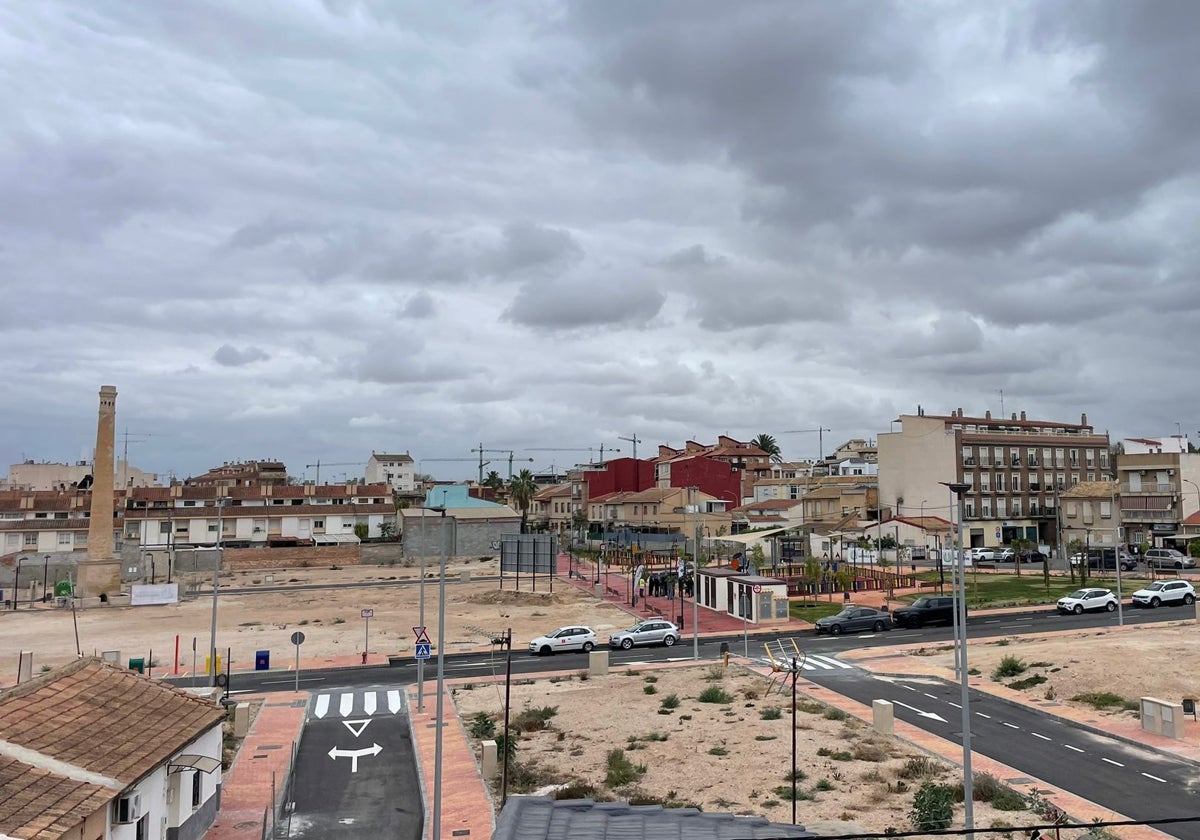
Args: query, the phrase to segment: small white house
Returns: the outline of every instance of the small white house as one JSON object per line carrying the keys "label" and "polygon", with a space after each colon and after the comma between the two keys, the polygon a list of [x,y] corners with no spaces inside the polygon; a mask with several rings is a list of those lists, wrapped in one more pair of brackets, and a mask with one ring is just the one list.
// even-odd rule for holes
{"label": "small white house", "polygon": [[0,755],[0,778],[0,802],[25,803],[19,807],[0,808],[0,837],[33,837],[48,840],[101,837],[105,840],[196,840],[212,825],[220,804],[223,708],[217,704],[103,661],[89,657],[0,692],[0,742],[9,745]]}
{"label": "small white house", "polygon": [[785,581],[725,567],[703,567],[697,570],[697,592],[699,606],[744,619],[749,623],[760,625],[786,622],[789,618],[787,585]]}

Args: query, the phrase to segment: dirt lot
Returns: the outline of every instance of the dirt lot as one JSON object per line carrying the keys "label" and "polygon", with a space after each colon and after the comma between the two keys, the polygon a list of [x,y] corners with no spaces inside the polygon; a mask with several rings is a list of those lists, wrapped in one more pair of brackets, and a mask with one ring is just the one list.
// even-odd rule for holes
{"label": "dirt lot", "polygon": [[[364,643],[363,607],[374,609],[368,635],[371,654],[398,654],[412,651],[413,627],[419,623],[419,585],[298,591],[219,596],[217,646],[222,655],[231,647],[234,668],[252,668],[257,650],[270,650],[273,667],[290,666],[295,655],[289,636],[301,627],[306,638],[301,650],[302,661],[313,662],[361,654]],[[465,570],[477,577],[498,574],[497,561],[457,564],[448,568],[446,591],[446,634],[448,652],[486,646],[492,637],[511,627],[515,645],[567,623],[586,623],[603,635],[633,623],[627,614],[558,579],[551,595],[546,578],[538,578],[536,593],[526,575],[517,593],[514,579],[507,578],[502,592],[498,582],[461,582]],[[202,670],[210,636],[212,601],[210,587],[176,605],[132,607],[106,606],[77,611],[80,647],[87,656],[104,650],[119,650],[123,659],[152,656],[159,669],[172,669],[178,634],[181,672],[192,670],[192,640],[196,638],[197,664]],[[15,681],[19,651],[34,651],[34,669],[60,665],[75,659],[76,649],[71,610],[39,606],[0,613],[0,685]],[[353,581],[419,580],[417,569],[374,567],[235,574],[222,588]],[[426,571],[425,622],[436,637],[438,586],[436,571]]]}
{"label": "dirt lot", "polygon": [[[545,729],[523,732],[518,740],[516,763],[510,769],[510,792],[529,792],[556,783],[576,782],[575,794],[603,798],[646,798],[699,805],[705,810],[764,815],[776,822],[791,821],[791,738],[790,693],[765,695],[769,681],[739,666],[684,667],[612,671],[608,676],[582,681],[577,677],[515,685],[512,690],[512,719],[535,718],[538,709],[553,710]],[[807,825],[846,821],[871,831],[908,830],[914,791],[927,779],[957,783],[955,769],[893,738],[880,736],[854,718],[802,697],[797,718],[798,822]],[[458,712],[469,732],[479,712],[503,722],[503,686],[489,685],[456,691]],[[977,802],[974,816],[979,827],[1019,825],[1029,821],[1029,813],[1001,811]],[[633,767],[628,781],[607,780],[610,750],[620,749]],[[726,694],[716,702],[701,702],[702,693],[718,689]]]}

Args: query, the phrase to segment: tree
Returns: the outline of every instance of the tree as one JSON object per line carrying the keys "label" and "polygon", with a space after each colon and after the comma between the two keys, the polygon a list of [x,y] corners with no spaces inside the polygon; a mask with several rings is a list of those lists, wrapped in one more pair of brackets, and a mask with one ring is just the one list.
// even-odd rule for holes
{"label": "tree", "polygon": [[380,524],[380,538],[385,541],[394,541],[397,536],[397,527],[395,523],[386,521]]}
{"label": "tree", "polygon": [[748,563],[752,571],[756,573],[765,565],[765,554],[761,543],[756,543],[748,554]]}
{"label": "tree", "polygon": [[358,523],[353,526],[353,531],[356,537],[361,541],[366,541],[369,534],[369,526],[364,523]]}
{"label": "tree", "polygon": [[1021,575],[1021,552],[1026,549],[1032,549],[1034,545],[1032,541],[1021,538],[1013,538],[1010,543],[1010,547],[1014,553],[1013,557],[1015,570],[1018,577]]}
{"label": "tree", "polygon": [[772,435],[765,433],[761,433],[751,441],[751,445],[760,449],[768,455],[772,463],[781,463],[783,459],[780,448],[776,440]]}
{"label": "tree", "polygon": [[526,533],[528,513],[534,496],[537,490],[533,475],[529,469],[522,469],[517,476],[510,478],[508,488],[510,502],[521,512],[521,532]]}
{"label": "tree", "polygon": [[1067,546],[1068,558],[1068,564],[1072,583],[1075,583],[1075,567],[1072,560],[1076,557],[1080,558],[1079,566],[1080,578],[1081,583],[1086,581],[1087,558],[1085,554],[1085,542],[1077,537],[1068,542]]}
{"label": "tree", "polygon": [[482,485],[498,492],[503,489],[505,483],[497,471],[493,470],[488,472],[487,476],[482,483]]}

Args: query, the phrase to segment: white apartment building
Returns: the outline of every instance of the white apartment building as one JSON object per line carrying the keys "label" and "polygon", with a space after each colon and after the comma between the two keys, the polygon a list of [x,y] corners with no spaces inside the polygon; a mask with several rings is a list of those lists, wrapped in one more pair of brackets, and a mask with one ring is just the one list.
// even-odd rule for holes
{"label": "white apartment building", "polygon": [[410,493],[415,492],[415,461],[407,452],[400,454],[377,453],[373,451],[365,469],[365,483],[369,485],[386,484],[390,486],[393,492]]}

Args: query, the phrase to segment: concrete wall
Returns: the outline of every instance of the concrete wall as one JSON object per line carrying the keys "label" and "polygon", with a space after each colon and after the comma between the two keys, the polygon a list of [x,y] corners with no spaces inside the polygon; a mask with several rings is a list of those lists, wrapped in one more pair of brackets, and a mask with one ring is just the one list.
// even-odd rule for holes
{"label": "concrete wall", "polygon": [[[341,566],[358,565],[360,561],[359,545],[302,547],[234,549],[230,548],[223,549],[222,569],[226,571],[237,570],[300,568],[335,565]],[[215,558],[215,548],[176,552],[173,569],[175,573],[211,572]],[[158,562],[159,572],[163,570],[162,562]]]}
{"label": "concrete wall", "polygon": [[423,526],[409,524],[402,543],[405,556],[412,558],[424,554],[428,557],[439,557],[444,543],[447,556],[500,556],[499,542],[502,535],[519,533],[520,525],[514,522],[488,522],[465,520],[459,521],[448,515],[444,517],[427,517]]}
{"label": "concrete wall", "polygon": [[[49,586],[52,593],[54,583],[61,580],[77,580],[77,561],[86,559],[84,552],[74,553],[69,552],[57,553],[23,553],[0,563],[0,589],[4,590],[3,600],[12,598],[12,590],[17,587],[21,593],[20,600],[28,600],[31,584],[37,597],[41,598],[43,578],[46,574],[47,564],[46,557],[49,556],[48,569]],[[19,567],[19,580],[16,579]]]}

